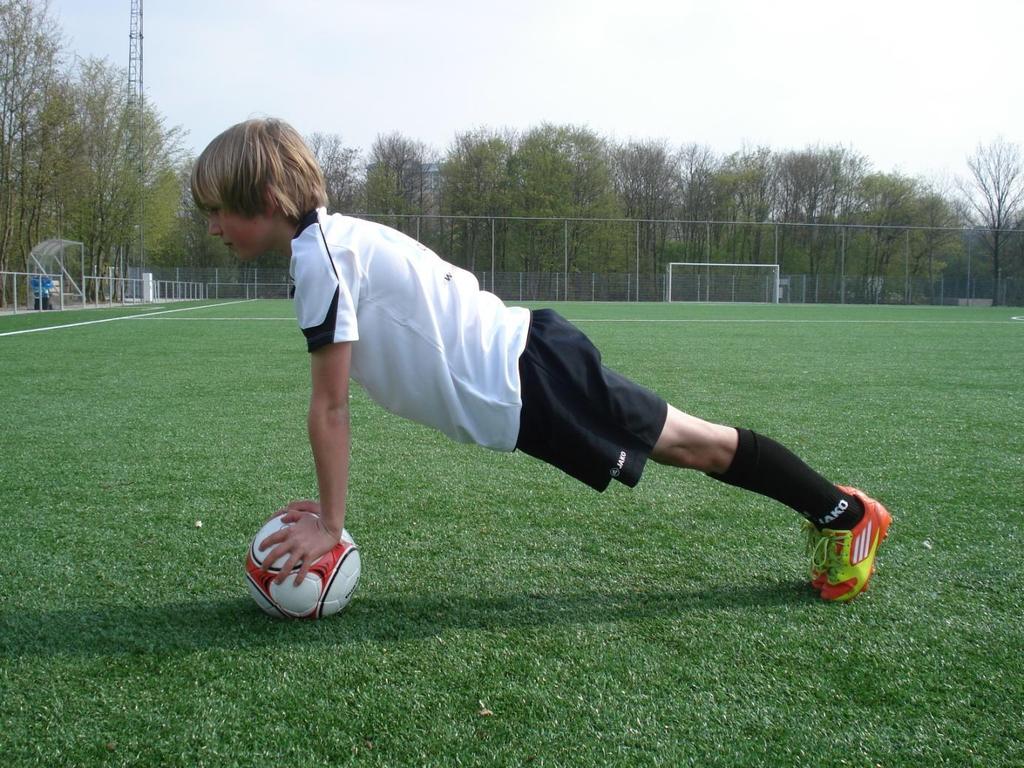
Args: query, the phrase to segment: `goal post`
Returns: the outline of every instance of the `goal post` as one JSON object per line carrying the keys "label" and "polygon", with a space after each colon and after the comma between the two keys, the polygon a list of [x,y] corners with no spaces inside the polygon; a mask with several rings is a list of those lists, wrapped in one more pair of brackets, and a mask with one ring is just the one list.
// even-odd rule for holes
{"label": "goal post", "polygon": [[779,268],[778,264],[738,264],[699,262],[672,262],[667,266],[666,302],[679,302],[778,303],[780,291]]}

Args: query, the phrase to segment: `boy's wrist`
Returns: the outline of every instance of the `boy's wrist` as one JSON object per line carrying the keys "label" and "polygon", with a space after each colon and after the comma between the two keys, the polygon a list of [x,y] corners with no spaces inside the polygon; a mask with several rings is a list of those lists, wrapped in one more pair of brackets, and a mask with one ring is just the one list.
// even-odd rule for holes
{"label": "boy's wrist", "polygon": [[319,519],[319,525],[324,531],[340,540],[342,532],[343,526],[344,513],[338,514],[331,514],[323,507]]}

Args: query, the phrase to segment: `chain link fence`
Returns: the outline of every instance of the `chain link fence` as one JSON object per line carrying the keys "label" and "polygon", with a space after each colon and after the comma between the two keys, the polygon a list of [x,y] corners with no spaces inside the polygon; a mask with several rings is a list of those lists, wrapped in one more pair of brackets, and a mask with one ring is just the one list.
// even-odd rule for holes
{"label": "chain link fence", "polygon": [[524,300],[567,300],[664,301],[666,267],[671,262],[778,264],[781,272],[780,301],[794,303],[933,304],[1024,304],[1024,230],[998,232],[1000,257],[997,271],[992,252],[994,232],[979,228],[903,227],[878,224],[803,224],[660,220],[526,218],[404,215],[362,215],[400,230],[427,245],[452,263],[481,275],[494,274],[497,294],[514,300],[519,294],[518,275],[522,275]]}
{"label": "chain link fence", "polygon": [[[473,272],[482,286],[508,302],[583,301],[665,301],[668,265],[672,261],[780,265],[779,302],[796,304],[1024,305],[1024,230],[1000,232],[1000,260],[997,271],[992,252],[993,233],[983,229],[764,223],[659,221],[400,215],[363,215],[409,234],[455,265]],[[217,268],[129,268],[126,275],[82,275],[73,263],[64,274],[48,275],[54,285],[48,299],[50,308],[196,299],[284,299],[290,296],[288,269],[253,268],[242,264]],[[32,273],[0,273],[0,308],[41,309],[40,291]]]}

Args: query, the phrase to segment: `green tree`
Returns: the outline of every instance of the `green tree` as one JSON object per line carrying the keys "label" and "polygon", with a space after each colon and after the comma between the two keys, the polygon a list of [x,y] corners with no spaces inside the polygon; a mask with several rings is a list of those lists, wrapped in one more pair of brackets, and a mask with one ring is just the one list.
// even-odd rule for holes
{"label": "green tree", "polygon": [[80,63],[75,89],[76,112],[75,123],[79,147],[66,196],[67,219],[78,240],[83,242],[91,259],[91,273],[100,275],[107,266],[120,265],[125,245],[134,241],[133,218],[135,211],[135,166],[128,158],[127,150],[130,126],[125,78],[103,59],[89,58]]}
{"label": "green tree", "polygon": [[[860,184],[860,195],[862,203],[860,218],[863,224],[868,225],[860,230],[864,242],[862,267],[860,271],[861,282],[863,287],[862,298],[875,303],[885,300],[883,292],[884,278],[892,272],[895,276],[894,264],[902,264],[901,271],[908,270],[909,248],[908,231],[899,227],[912,224],[916,213],[920,185],[915,180],[900,174],[873,173],[864,177]],[[852,260],[847,258],[847,271]]]}
{"label": "green tree", "polygon": [[[619,211],[613,187],[611,165],[606,143],[590,129],[574,126],[562,126],[546,123],[527,132],[519,142],[509,164],[513,213],[518,216],[547,219],[574,218],[601,219],[615,216]],[[608,226],[576,221],[532,221],[519,224],[515,229],[516,251],[522,254],[524,270],[562,271],[567,259],[572,270],[580,253],[586,253],[592,269],[607,269],[615,251],[615,241]]]}
{"label": "green tree", "polygon": [[958,231],[962,221],[955,207],[947,197],[929,185],[924,184],[916,202],[915,222],[923,228],[913,233],[914,247],[912,273],[926,276],[930,290],[929,299],[935,300],[934,290],[938,279],[946,270],[948,264],[962,252],[962,240]]}
{"label": "green tree", "polygon": [[56,163],[61,161],[62,126],[65,93],[61,86],[60,36],[49,16],[47,3],[30,0],[3,0],[0,4],[0,272],[12,266],[24,269],[32,242],[52,207],[48,210],[44,191],[52,186]]}
{"label": "green tree", "polygon": [[[129,156],[129,138],[133,123],[138,119],[128,98],[125,71],[110,64],[105,60],[92,58],[80,62],[74,87],[75,99],[75,132],[78,149],[64,192],[67,221],[74,238],[85,243],[93,274],[102,274],[111,266],[119,276],[130,258],[138,266],[150,262],[161,263],[180,255],[173,243],[180,200],[178,170],[182,160],[180,129],[166,127],[158,113],[147,104],[144,113],[144,176],[140,179],[138,172],[138,158]],[[144,226],[148,254],[144,257],[131,250],[138,241],[138,228]],[[145,221],[138,221],[138,195],[144,195]]]}
{"label": "green tree", "polygon": [[[509,168],[515,136],[485,130],[476,130],[457,135],[440,167],[440,209],[442,213],[457,216],[486,217],[507,214],[510,203],[510,189]],[[491,237],[495,242],[495,261],[498,268],[505,268],[505,237],[507,221],[496,222],[482,217],[452,222],[445,247],[447,256],[475,271],[478,263],[491,264]]]}
{"label": "green tree", "polygon": [[734,262],[769,263],[775,254],[768,254],[769,246],[765,237],[770,231],[762,225],[771,219],[775,212],[778,200],[778,164],[776,155],[766,146],[753,149],[744,149],[725,158],[716,176],[717,195],[720,201],[719,206],[726,220],[737,222],[750,222],[747,226],[733,227],[730,233],[728,248],[728,259]]}

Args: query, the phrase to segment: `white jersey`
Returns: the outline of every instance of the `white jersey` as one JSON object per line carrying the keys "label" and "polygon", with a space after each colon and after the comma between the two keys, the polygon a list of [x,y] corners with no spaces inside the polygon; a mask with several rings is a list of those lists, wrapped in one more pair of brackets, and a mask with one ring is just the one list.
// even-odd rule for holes
{"label": "white jersey", "polygon": [[295,285],[295,311],[310,352],[330,343],[353,341],[351,375],[377,403],[393,413],[435,428],[459,442],[473,442],[496,450],[513,451],[517,441],[522,401],[518,363],[526,343],[530,321],[528,309],[505,306],[497,296],[481,290],[473,274],[447,263],[420,243],[384,225],[318,210],[304,219],[292,244],[291,275]]}

